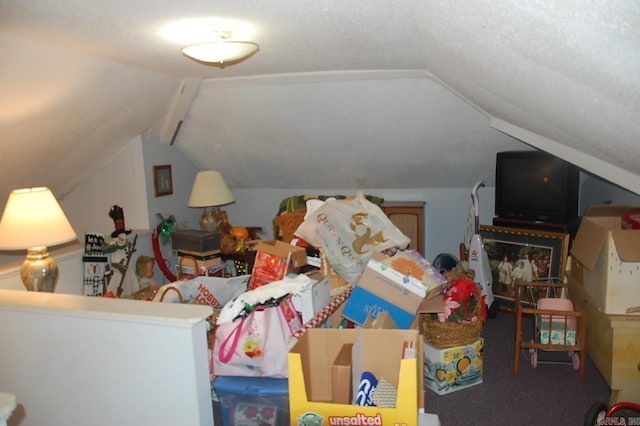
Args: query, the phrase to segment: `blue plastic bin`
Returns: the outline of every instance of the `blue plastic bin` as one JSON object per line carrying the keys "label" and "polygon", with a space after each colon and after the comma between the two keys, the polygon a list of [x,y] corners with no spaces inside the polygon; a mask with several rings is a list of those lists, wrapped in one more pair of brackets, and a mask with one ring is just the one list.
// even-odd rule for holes
{"label": "blue plastic bin", "polygon": [[216,376],[213,383],[214,399],[214,412],[215,424],[225,426],[278,425],[288,425],[290,420],[289,414],[288,379],[261,377]]}

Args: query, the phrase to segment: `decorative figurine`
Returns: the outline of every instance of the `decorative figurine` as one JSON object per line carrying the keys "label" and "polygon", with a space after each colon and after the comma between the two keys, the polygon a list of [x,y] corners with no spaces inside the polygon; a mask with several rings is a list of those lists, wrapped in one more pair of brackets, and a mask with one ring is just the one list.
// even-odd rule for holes
{"label": "decorative figurine", "polygon": [[139,278],[138,284],[140,289],[143,289],[150,286],[157,286],[157,285],[154,279],[154,272],[155,258],[148,256],[142,255],[137,258],[136,264],[136,273]]}
{"label": "decorative figurine", "polygon": [[129,268],[131,257],[134,252],[137,239],[136,234],[132,243],[127,237],[132,231],[125,227],[125,223],[123,210],[120,206],[114,205],[109,212],[109,216],[114,220],[115,230],[110,236],[117,239],[103,245],[103,252],[106,254],[111,254],[111,265],[113,269],[109,273],[109,282],[107,288],[107,292],[119,297],[127,296],[139,290],[139,285],[134,273]]}

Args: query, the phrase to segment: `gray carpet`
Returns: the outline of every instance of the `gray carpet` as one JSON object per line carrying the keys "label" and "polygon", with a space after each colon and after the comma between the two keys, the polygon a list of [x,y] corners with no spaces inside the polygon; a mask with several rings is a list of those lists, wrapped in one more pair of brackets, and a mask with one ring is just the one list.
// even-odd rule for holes
{"label": "gray carpet", "polygon": [[[442,426],[471,425],[540,425],[544,424],[583,425],[585,415],[593,403],[600,401],[608,402],[611,392],[609,386],[587,355],[587,360],[584,383],[579,382],[579,373],[570,365],[540,364],[534,369],[531,364],[529,352],[521,353],[519,376],[513,377],[514,338],[515,334],[515,319],[513,314],[501,311],[496,318],[488,321],[483,330],[483,336],[485,340],[483,383],[445,395],[439,395],[427,388],[426,393],[425,412],[438,414]],[[571,360],[566,353],[540,351],[538,357],[543,360],[551,360],[560,357]]]}

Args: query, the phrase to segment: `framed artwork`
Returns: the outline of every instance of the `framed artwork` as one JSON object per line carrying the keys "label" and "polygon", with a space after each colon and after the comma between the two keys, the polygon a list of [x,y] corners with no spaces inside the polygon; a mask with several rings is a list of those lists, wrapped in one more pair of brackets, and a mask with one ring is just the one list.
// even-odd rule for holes
{"label": "framed artwork", "polygon": [[157,197],[162,196],[173,194],[172,175],[171,165],[158,165],[153,167],[153,176],[155,196]]}
{"label": "framed artwork", "polygon": [[568,254],[569,234],[507,227],[481,225],[479,230],[484,242],[484,248],[487,253],[492,277],[492,289],[497,302],[502,307],[513,307],[515,282],[526,282],[538,280],[563,280]]}

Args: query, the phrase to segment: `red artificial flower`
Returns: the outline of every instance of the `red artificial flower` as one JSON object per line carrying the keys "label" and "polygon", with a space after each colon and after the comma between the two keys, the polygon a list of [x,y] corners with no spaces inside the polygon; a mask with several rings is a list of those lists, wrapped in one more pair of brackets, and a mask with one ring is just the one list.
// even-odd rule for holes
{"label": "red artificial flower", "polygon": [[482,302],[481,311],[482,319],[486,321],[486,320],[488,316],[488,312],[485,300],[485,295],[482,295],[481,298],[481,304]]}
{"label": "red artificial flower", "polygon": [[481,303],[482,320],[485,320],[487,316],[486,307],[484,300],[484,296],[481,296],[478,285],[471,279],[466,277],[452,279],[444,292],[444,296],[445,308],[443,313],[436,314],[440,322],[461,322],[463,323],[476,321],[480,319],[475,314],[477,303]]}
{"label": "red artificial flower", "polygon": [[472,280],[468,278],[460,278],[452,280],[452,286],[455,287],[459,300],[465,301],[469,300],[472,296],[478,295],[478,287],[476,283]]}

